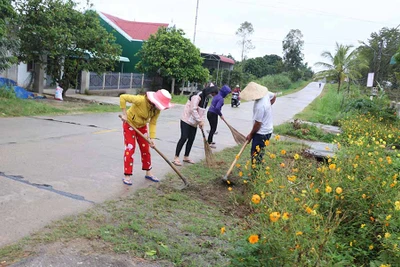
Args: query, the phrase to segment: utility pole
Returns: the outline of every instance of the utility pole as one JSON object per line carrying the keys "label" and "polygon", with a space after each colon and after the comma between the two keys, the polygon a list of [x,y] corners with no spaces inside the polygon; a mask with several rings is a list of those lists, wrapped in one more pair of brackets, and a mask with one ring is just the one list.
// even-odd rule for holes
{"label": "utility pole", "polygon": [[196,11],[195,19],[194,32],[193,40],[193,44],[195,44],[196,33],[197,25],[198,10],[199,4],[199,0],[197,0]]}

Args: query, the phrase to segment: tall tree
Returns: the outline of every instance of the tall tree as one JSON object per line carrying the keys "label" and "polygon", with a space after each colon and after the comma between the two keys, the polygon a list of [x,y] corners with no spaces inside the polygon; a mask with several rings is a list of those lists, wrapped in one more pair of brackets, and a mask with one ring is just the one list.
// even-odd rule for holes
{"label": "tall tree", "polygon": [[251,39],[249,39],[252,34],[254,33],[254,29],[252,23],[245,21],[240,26],[236,32],[236,34],[240,39],[238,42],[241,48],[241,61],[243,61],[246,57],[247,53],[251,50],[255,48],[255,47],[252,43]]}
{"label": "tall tree", "polygon": [[8,68],[12,64],[17,62],[17,59],[14,54],[16,51],[18,43],[17,44],[17,39],[15,35],[16,29],[14,22],[17,15],[13,8],[11,4],[11,0],[0,0],[0,11],[1,9],[0,16],[0,71]]}
{"label": "tall tree", "polygon": [[137,63],[136,68],[142,72],[149,73],[157,73],[163,77],[172,79],[173,86],[176,79],[177,82],[184,80],[194,82],[204,82],[208,79],[209,71],[202,66],[203,60],[201,56],[200,51],[188,38],[185,38],[183,30],[171,27],[169,28],[159,28],[156,34],[150,36],[150,38],[143,44],[142,49],[138,52],[138,56],[142,59]]}
{"label": "tall tree", "polygon": [[384,27],[378,32],[371,33],[370,37],[366,43],[362,42],[362,44],[359,48],[360,53],[363,57],[367,59],[369,63],[369,68],[363,74],[364,77],[367,77],[367,71],[375,73],[374,78],[375,81],[381,83],[385,81],[395,82],[394,69],[397,66],[390,65],[390,61],[392,57],[400,46],[400,32],[398,28],[388,28]]}
{"label": "tall tree", "polygon": [[20,13],[20,29],[19,36],[21,41],[20,58],[24,61],[33,61],[37,64],[44,66],[46,73],[51,76],[53,82],[58,83],[64,90],[63,92],[64,96],[69,87],[75,84],[81,71],[86,70],[100,73],[112,69],[117,61],[121,51],[120,45],[115,44],[115,38],[100,25],[100,21],[96,12],[91,10],[82,12],[77,9],[77,3],[72,0],[21,0],[18,4],[18,9]]}
{"label": "tall tree", "polygon": [[361,70],[368,67],[366,60],[359,56],[359,50],[352,50],[353,46],[349,45],[344,45],[336,43],[335,55],[328,51],[323,52],[321,56],[327,59],[330,62],[318,62],[314,65],[319,66],[326,68],[326,70],[317,73],[317,78],[321,78],[325,77],[328,79],[333,80],[338,82],[338,94],[343,83],[346,79],[350,80],[354,80],[361,77]]}
{"label": "tall tree", "polygon": [[282,43],[283,45],[283,56],[285,67],[287,71],[297,71],[302,65],[304,56],[302,52],[303,50],[304,45],[304,41],[302,40],[303,36],[300,30],[296,29],[292,29],[286,36]]}

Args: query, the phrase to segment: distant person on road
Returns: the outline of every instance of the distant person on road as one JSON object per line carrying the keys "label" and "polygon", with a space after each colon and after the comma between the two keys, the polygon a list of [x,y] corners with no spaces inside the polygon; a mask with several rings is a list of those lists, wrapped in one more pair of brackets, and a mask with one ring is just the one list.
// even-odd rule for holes
{"label": "distant person on road", "polygon": [[238,93],[239,95],[238,101],[239,99],[240,101],[240,96],[241,90],[239,85],[236,85],[232,92],[233,93]]}
{"label": "distant person on road", "polygon": [[[120,97],[120,106],[122,110],[122,114],[121,118],[123,122],[123,128],[125,149],[124,158],[124,175],[123,184],[132,185],[131,177],[133,172],[134,155],[137,141],[141,153],[142,169],[146,171],[145,178],[154,182],[159,182],[159,179],[151,173],[152,166],[151,161],[150,147],[154,147],[153,139],[156,137],[156,123],[161,111],[171,107],[171,95],[166,89],[162,89],[155,92],[147,92],[146,95],[136,95],[122,94]],[[148,131],[147,127],[147,123],[149,123],[149,130],[150,144],[135,131],[128,123],[128,122],[144,135],[147,136]],[[126,111],[126,103],[133,103],[130,108]]]}
{"label": "distant person on road", "polygon": [[255,100],[253,108],[253,126],[251,132],[247,135],[246,140],[251,141],[251,152],[252,162],[257,164],[261,163],[264,153],[265,142],[270,139],[273,131],[273,121],[272,106],[276,100],[276,96],[273,92],[269,92],[267,88],[256,83],[252,82],[242,91],[242,98],[246,100]]}
{"label": "distant person on road", "polygon": [[319,84],[319,88],[321,88],[321,81]]}
{"label": "distant person on road", "polygon": [[218,92],[218,88],[215,86],[204,88],[201,92],[190,96],[184,108],[181,119],[180,123],[181,135],[176,147],[175,157],[172,163],[178,166],[182,165],[179,158],[180,153],[185,143],[186,143],[185,151],[183,159],[183,162],[187,163],[194,164],[194,161],[189,158],[191,150],[196,134],[197,130],[197,126],[203,129],[206,112],[210,96],[215,96]]}
{"label": "distant person on road", "polygon": [[211,148],[216,148],[215,142],[213,142],[213,137],[216,131],[218,123],[218,116],[220,116],[222,120],[224,118],[221,111],[222,107],[224,104],[224,99],[231,91],[230,87],[228,85],[224,85],[219,92],[213,99],[211,103],[210,107],[207,113],[207,118],[209,122],[210,126],[210,131],[208,137],[208,142]]}

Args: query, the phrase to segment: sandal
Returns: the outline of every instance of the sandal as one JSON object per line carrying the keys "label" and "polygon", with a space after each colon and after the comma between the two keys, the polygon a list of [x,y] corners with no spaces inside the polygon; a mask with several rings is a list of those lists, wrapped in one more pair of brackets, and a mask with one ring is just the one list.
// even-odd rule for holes
{"label": "sandal", "polygon": [[183,162],[191,164],[195,164],[195,162],[193,160],[189,159],[184,159]]}
{"label": "sandal", "polygon": [[133,184],[132,183],[131,179],[127,179],[123,178],[122,180],[124,184],[129,185],[129,186]]}
{"label": "sandal", "polygon": [[160,181],[157,177],[153,176],[150,176],[146,175],[145,178],[154,182],[160,182]]}
{"label": "sandal", "polygon": [[179,160],[175,160],[171,162],[173,163],[173,164],[177,166],[182,166],[182,164]]}

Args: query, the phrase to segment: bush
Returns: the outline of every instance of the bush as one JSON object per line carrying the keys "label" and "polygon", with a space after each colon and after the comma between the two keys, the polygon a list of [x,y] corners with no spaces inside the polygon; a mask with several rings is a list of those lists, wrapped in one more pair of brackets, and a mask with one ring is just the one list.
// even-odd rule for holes
{"label": "bush", "polygon": [[400,190],[398,180],[400,176],[400,152],[391,144],[400,144],[400,136],[398,130],[399,124],[389,125],[372,116],[361,115],[341,121],[343,134],[338,137],[337,142],[339,149],[335,157],[329,159],[325,162],[318,162],[297,150],[289,151],[282,150],[278,137],[268,145],[262,166],[256,166],[248,162],[243,168],[239,166],[239,177],[252,177],[244,183],[248,186],[247,199],[251,212],[241,241],[237,244],[237,248],[232,254],[234,266],[387,266],[397,266],[400,261]]}
{"label": "bush", "polygon": [[284,90],[289,89],[292,83],[290,79],[287,75],[283,74],[279,74],[275,75],[268,75],[261,78],[256,82],[258,82],[262,85],[266,86],[269,90],[274,91],[280,91]]}
{"label": "bush", "polygon": [[15,99],[16,99],[16,95],[12,87],[0,87],[0,98]]}
{"label": "bush", "polygon": [[349,113],[356,112],[360,114],[373,114],[374,116],[382,118],[383,120],[392,122],[397,120],[396,112],[395,109],[389,107],[385,101],[381,99],[372,100],[364,98],[359,98],[351,101],[345,107],[343,111]]}

